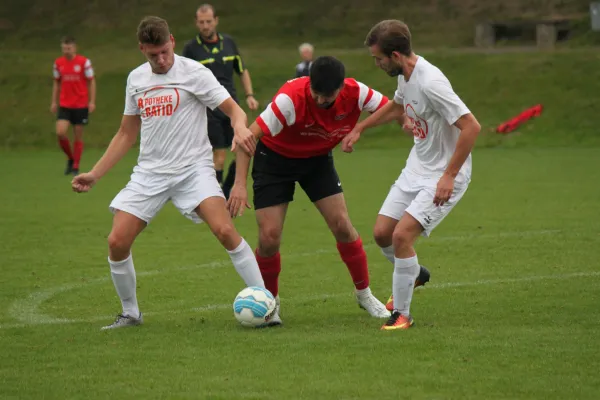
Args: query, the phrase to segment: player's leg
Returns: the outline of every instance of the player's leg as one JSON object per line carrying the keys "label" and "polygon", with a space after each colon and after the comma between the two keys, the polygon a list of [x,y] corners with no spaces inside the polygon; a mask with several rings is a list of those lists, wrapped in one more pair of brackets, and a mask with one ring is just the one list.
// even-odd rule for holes
{"label": "player's leg", "polygon": [[136,293],[136,275],[132,255],[131,248],[136,238],[159,211],[169,199],[168,182],[163,178],[135,172],[124,189],[120,191],[111,203],[109,209],[114,213],[113,226],[108,238],[109,254],[108,260],[114,285],[122,305],[122,312],[112,324],[101,329],[111,329],[138,325],[142,323],[142,315],[138,305]]}
{"label": "player's leg", "polygon": [[[392,239],[394,230],[409,204],[413,201],[418,192],[411,189],[410,178],[403,173],[398,180],[392,186],[380,210],[373,230],[374,238],[382,253],[391,264],[395,267],[395,259],[394,248]],[[415,288],[426,284],[430,279],[430,273],[426,267],[420,266],[419,274],[415,282]],[[386,304],[386,308],[390,311],[394,310],[393,299],[393,295],[391,295]]]}
{"label": "player's leg", "polygon": [[227,251],[236,270],[247,286],[254,286],[265,287],[254,255],[249,245],[238,233],[227,210],[221,188],[216,179],[214,169],[209,167],[200,165],[192,167],[178,178],[178,182],[173,186],[169,193],[172,201],[182,214],[197,223],[204,221],[208,224],[211,231]]}
{"label": "player's leg", "polygon": [[68,131],[70,124],[70,114],[69,110],[60,106],[57,114],[56,127],[56,133],[58,142],[60,147],[67,157],[67,165],[65,171],[65,175],[69,175],[72,171],[73,161],[73,154],[71,148],[70,142],[68,136]]}
{"label": "player's leg", "polygon": [[223,172],[227,151],[228,150],[225,142],[225,138],[223,130],[223,125],[220,118],[215,113],[215,111],[207,111],[207,125],[209,140],[213,149],[213,156],[214,168],[216,172],[216,178],[219,184],[221,185],[223,181]]}
{"label": "player's leg", "polygon": [[322,156],[307,161],[307,173],[300,179],[299,183],[310,199],[315,205],[324,218],[337,243],[337,249],[351,276],[355,287],[356,296],[360,306],[368,311],[373,317],[388,318],[389,314],[384,305],[372,295],[369,285],[369,273],[366,253],[363,247],[362,240],[350,220],[340,181],[331,156]]}
{"label": "player's leg", "polygon": [[410,308],[415,280],[418,276],[420,270],[418,258],[414,248],[414,244],[420,235],[429,236],[432,231],[450,212],[463,196],[466,191],[467,187],[459,187],[455,189],[449,201],[442,206],[438,207],[433,202],[435,194],[435,187],[427,186],[420,190],[415,198],[406,209],[404,214],[395,228],[392,237],[395,259],[395,266],[393,278],[394,313],[388,322],[382,329],[406,329],[413,324],[410,314]]}
{"label": "player's leg", "polygon": [[[225,197],[228,198],[235,181],[236,167],[236,161],[234,157],[228,166],[228,170],[226,175],[224,178],[222,186]],[[233,141],[234,133],[233,129],[231,126],[231,122],[229,118],[223,121],[223,130],[226,152],[231,146]]]}
{"label": "player's leg", "polygon": [[88,122],[88,108],[82,109],[75,109],[73,112],[73,119],[72,119],[74,134],[73,157],[73,169],[72,173],[76,175],[79,173],[79,167],[84,145],[83,139],[83,135],[84,127]]}

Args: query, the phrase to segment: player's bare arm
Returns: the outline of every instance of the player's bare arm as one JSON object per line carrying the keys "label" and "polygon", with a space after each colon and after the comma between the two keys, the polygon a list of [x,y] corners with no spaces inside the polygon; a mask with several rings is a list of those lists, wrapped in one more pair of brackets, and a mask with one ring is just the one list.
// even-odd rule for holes
{"label": "player's bare arm", "polygon": [[[236,150],[236,160],[237,164],[236,171],[235,182],[227,202],[227,206],[231,216],[234,217],[243,215],[244,207],[251,208],[248,202],[247,189],[247,181],[251,157],[250,155],[238,147]],[[257,142],[264,134],[258,124],[254,122],[249,129]]]}
{"label": "player's bare arm", "polygon": [[480,125],[472,113],[469,113],[459,118],[454,124],[460,131],[460,135],[453,155],[443,175],[440,179],[438,183],[434,200],[434,204],[441,206],[449,200],[454,189],[454,181],[460,170],[473,148],[478,135],[481,129]]}
{"label": "player's bare arm", "polygon": [[89,113],[93,113],[95,111],[96,105],[96,80],[94,76],[93,78],[89,79],[88,82],[89,100],[88,109]]}
{"label": "player's bare arm", "polygon": [[90,190],[98,180],[102,178],[117,162],[121,160],[132,146],[136,143],[138,134],[141,127],[141,119],[139,115],[124,115],[122,119],[120,127],[118,131],[111,141],[106,151],[90,172],[77,175],[72,181],[72,187],[75,192],[86,192]]}
{"label": "player's bare arm", "polygon": [[254,111],[258,109],[259,105],[258,101],[256,99],[253,94],[253,88],[251,78],[248,69],[245,69],[242,73],[240,78],[243,86],[246,97],[247,104],[250,110]]}
{"label": "player's bare arm", "polygon": [[223,112],[230,118],[232,127],[234,131],[234,141],[232,147],[232,151],[235,151],[237,145],[241,146],[243,150],[252,155],[253,155],[256,147],[256,140],[250,131],[247,127],[247,115],[243,110],[232,98],[228,98],[219,105],[219,109]]}
{"label": "player's bare arm", "polygon": [[58,103],[60,91],[60,82],[54,79],[53,83],[52,96],[51,101],[51,105],[50,110],[52,113],[56,113],[58,108]]}
{"label": "player's bare arm", "polygon": [[342,141],[342,150],[349,153],[353,151],[353,146],[360,138],[363,131],[370,128],[388,123],[395,120],[403,121],[404,113],[404,108],[402,104],[398,104],[393,101],[389,101],[384,106],[362,121],[358,123],[354,128]]}

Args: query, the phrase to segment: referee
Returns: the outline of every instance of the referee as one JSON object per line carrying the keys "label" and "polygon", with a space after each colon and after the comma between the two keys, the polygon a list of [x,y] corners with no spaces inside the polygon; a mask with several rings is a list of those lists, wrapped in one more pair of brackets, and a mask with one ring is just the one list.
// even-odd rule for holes
{"label": "referee", "polygon": [[[237,46],[231,37],[216,31],[219,20],[214,7],[209,4],[203,4],[196,10],[196,26],[199,32],[197,36],[184,45],[182,56],[198,61],[211,70],[219,82],[225,87],[236,102],[237,100],[233,77],[234,70],[240,77],[245,93],[247,105],[250,110],[257,110],[259,105],[253,95],[252,84],[249,72],[245,69]],[[223,181],[223,171],[226,159],[227,150],[232,146],[233,132],[230,119],[218,109],[213,110],[207,109],[208,123],[208,134],[213,150],[213,159],[218,181],[222,186],[225,197],[227,198],[235,180],[235,159],[230,164],[227,176]]]}

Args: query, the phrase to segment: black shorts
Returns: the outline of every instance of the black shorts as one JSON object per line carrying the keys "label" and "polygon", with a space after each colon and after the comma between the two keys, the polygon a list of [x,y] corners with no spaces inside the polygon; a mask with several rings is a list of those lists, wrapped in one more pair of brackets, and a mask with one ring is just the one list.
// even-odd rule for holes
{"label": "black shorts", "polygon": [[295,183],[298,182],[311,201],[315,202],[329,196],[343,192],[340,180],[334,165],[332,153],[326,155],[300,159],[289,158],[272,151],[259,141],[257,145],[252,171],[254,197],[253,200],[255,209],[259,209],[291,202],[295,191]]}
{"label": "black shorts", "polygon": [[89,114],[88,112],[88,108],[69,108],[59,107],[57,115],[57,120],[67,120],[73,125],[88,125],[88,118]]}
{"label": "black shorts", "polygon": [[215,149],[227,149],[231,147],[234,135],[234,132],[229,118],[224,113],[217,109],[213,110],[207,109],[207,124],[209,140],[214,150]]}

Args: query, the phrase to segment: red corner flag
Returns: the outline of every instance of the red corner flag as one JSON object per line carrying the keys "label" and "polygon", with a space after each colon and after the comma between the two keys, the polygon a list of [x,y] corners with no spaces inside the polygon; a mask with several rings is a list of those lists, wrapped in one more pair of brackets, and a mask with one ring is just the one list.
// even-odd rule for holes
{"label": "red corner flag", "polygon": [[538,116],[542,113],[543,107],[541,104],[537,105],[527,109],[521,113],[517,116],[501,124],[497,127],[496,132],[505,134],[514,131],[519,126],[527,121],[532,118]]}

